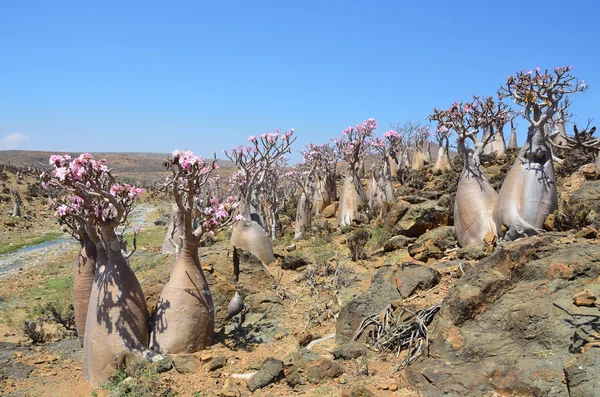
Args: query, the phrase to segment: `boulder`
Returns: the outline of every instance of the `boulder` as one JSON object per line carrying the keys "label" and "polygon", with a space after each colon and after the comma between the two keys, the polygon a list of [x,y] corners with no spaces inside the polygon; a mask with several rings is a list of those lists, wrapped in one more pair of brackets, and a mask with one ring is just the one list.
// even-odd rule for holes
{"label": "boulder", "polygon": [[595,180],[591,181],[587,180],[580,187],[580,188],[573,193],[569,200],[569,204],[572,206],[580,204],[583,204],[588,210],[592,210],[599,214],[600,210],[600,180]]}
{"label": "boulder", "polygon": [[419,237],[415,243],[408,248],[409,254],[416,260],[425,262],[429,259],[440,259],[444,257],[446,250],[456,246],[457,242],[453,226],[442,226],[429,231]]}
{"label": "boulder", "polygon": [[396,284],[402,298],[406,298],[419,291],[431,289],[439,283],[441,279],[441,273],[433,268],[412,263],[403,263],[396,275]]}
{"label": "boulder", "polygon": [[573,298],[576,292],[584,290],[595,291],[599,289],[600,263],[600,247],[582,239],[566,241],[559,238],[565,235],[549,233],[509,243],[465,272],[445,298],[438,313],[429,327],[429,355],[423,355],[406,370],[408,382],[425,396],[485,395],[495,393],[502,395],[573,396],[572,385],[585,396],[587,391],[598,387],[594,384],[600,377],[597,364],[581,366],[586,374],[567,370],[573,362],[594,361],[580,353],[594,343],[592,335],[600,328],[600,318],[597,307],[575,306]]}
{"label": "boulder", "polygon": [[338,346],[331,352],[335,360],[341,359],[344,360],[354,359],[367,354],[368,351],[365,345],[359,342],[351,341],[352,342],[345,343]]}
{"label": "boulder", "polygon": [[412,204],[408,202],[400,199],[394,202],[384,218],[383,227],[386,230],[391,230],[406,213],[411,205]]}
{"label": "boulder", "polygon": [[441,281],[441,275],[437,270],[416,264],[405,262],[406,263],[380,267],[375,275],[368,291],[351,299],[340,311],[336,324],[336,341],[338,345],[351,341],[357,328],[365,317],[381,311],[390,303],[399,299],[407,297],[420,290],[428,290]]}
{"label": "boulder", "polygon": [[373,314],[382,310],[392,301],[401,297],[396,285],[396,274],[399,270],[399,266],[386,266],[379,269],[373,278],[372,283],[368,291],[353,298],[344,306],[340,310],[336,324],[336,344],[342,344],[351,341],[357,328],[365,317]]}
{"label": "boulder", "polygon": [[173,358],[173,363],[175,368],[178,372],[183,374],[190,373],[197,373],[200,368],[200,362],[195,355],[174,355]]}
{"label": "boulder", "polygon": [[283,362],[279,360],[272,358],[267,358],[263,363],[260,368],[256,373],[247,383],[249,390],[253,392],[258,389],[266,386],[283,378],[284,369]]}
{"label": "boulder", "polygon": [[585,397],[597,395],[600,390],[600,349],[594,348],[585,352],[576,358],[574,362],[569,365],[565,370],[565,375],[568,387],[569,397]]}
{"label": "boulder", "polygon": [[323,211],[323,217],[326,218],[332,218],[336,216],[336,214],[338,207],[338,202],[334,202],[326,207],[325,208]]}
{"label": "boulder", "polygon": [[221,368],[225,367],[227,363],[227,357],[225,356],[219,355],[221,356],[216,356],[212,358],[209,364],[209,371],[214,371]]}
{"label": "boulder", "polygon": [[387,241],[386,242],[384,246],[384,252],[389,252],[403,248],[406,248],[411,240],[411,239],[405,236],[399,235],[391,238]]}
{"label": "boulder", "polygon": [[287,270],[296,270],[305,266],[309,265],[309,261],[307,259],[300,257],[289,255],[284,255],[281,259],[280,265],[282,269]]}
{"label": "boulder", "polygon": [[317,384],[323,381],[332,379],[340,376],[345,372],[342,366],[336,363],[326,359],[322,359],[321,361],[307,369],[306,374],[307,378],[310,383]]}
{"label": "boulder", "polygon": [[404,215],[391,231],[395,234],[400,234],[409,237],[418,237],[430,230],[440,226],[448,225],[451,211],[446,207],[438,205],[437,201],[429,200],[422,203],[409,205],[410,206]]}

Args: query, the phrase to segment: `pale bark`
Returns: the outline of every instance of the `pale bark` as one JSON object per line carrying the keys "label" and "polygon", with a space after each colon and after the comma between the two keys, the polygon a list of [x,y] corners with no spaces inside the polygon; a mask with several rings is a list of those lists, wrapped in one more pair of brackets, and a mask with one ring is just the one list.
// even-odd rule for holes
{"label": "pale bark", "polygon": [[139,356],[148,356],[149,328],[149,316],[144,296],[139,282],[121,252],[120,243],[113,228],[103,228],[102,233],[103,240],[106,245],[106,252],[97,246],[97,266],[88,309],[84,339],[83,364],[84,377],[89,380],[92,386],[98,387],[105,383],[115,371],[120,360],[126,355]]}
{"label": "pale bark", "polygon": [[154,351],[164,354],[172,354],[193,353],[204,349],[212,343],[214,331],[214,307],[211,293],[206,279],[201,267],[198,251],[198,245],[184,239],[183,247],[170,273],[169,280],[165,285],[159,297],[158,303],[152,319],[151,332],[151,347]]}
{"label": "pale bark", "polygon": [[437,159],[435,164],[433,168],[433,174],[438,175],[452,170],[450,159],[448,151],[444,145],[440,144],[438,151]]}
{"label": "pale bark", "polygon": [[248,220],[241,220],[235,223],[233,229],[231,239],[231,244],[235,247],[251,253],[258,258],[265,266],[275,261],[272,245],[272,243],[264,229],[257,223],[246,218]]}
{"label": "pale bark", "polygon": [[338,212],[338,224],[340,228],[350,225],[355,218],[358,211],[358,208],[365,200],[363,188],[357,173],[349,169],[345,176],[340,197]]}
{"label": "pale bark", "polygon": [[490,141],[487,146],[491,147],[490,148],[490,153],[495,155],[496,159],[506,158],[506,146],[503,133],[500,127],[497,127]]}
{"label": "pale bark", "polygon": [[296,216],[295,221],[295,232],[294,239],[301,239],[306,231],[310,228],[312,220],[312,205],[311,201],[307,199],[306,191],[303,191],[300,196],[298,203]]}
{"label": "pale bark", "polygon": [[558,208],[558,199],[552,157],[551,147],[546,140],[547,135],[542,132],[542,126],[530,126],[527,140],[519,153],[502,186],[493,212],[498,234],[502,237],[502,227],[508,229],[502,238],[506,240],[512,240],[522,237],[535,235],[539,233],[547,216]]}
{"label": "pale bark", "polygon": [[512,128],[511,126],[511,133],[508,145],[508,149],[518,149],[518,145],[516,132],[516,128]]}
{"label": "pale bark", "polygon": [[416,170],[415,171],[419,170],[423,168],[425,163],[424,161],[424,157],[423,153],[420,149],[416,148],[413,154],[412,165],[412,170]]}
{"label": "pale bark", "polygon": [[78,337],[82,347],[84,342],[85,328],[91,292],[93,286],[96,264],[96,259],[97,255],[96,246],[85,232],[83,237],[82,246],[74,271],[73,282],[73,301],[75,324]]}
{"label": "pale bark", "polygon": [[169,223],[168,230],[163,243],[162,250],[162,254],[177,254],[177,247],[182,245],[182,238],[184,234],[183,223],[183,214],[179,209],[176,203],[173,203],[171,211],[171,218]]}
{"label": "pale bark", "polygon": [[465,157],[463,170],[459,180],[454,206],[454,222],[456,235],[461,247],[467,247],[481,243],[488,232],[495,233],[496,229],[493,218],[492,213],[497,194],[480,168],[479,156],[482,151],[482,143],[476,143],[475,152],[469,153],[462,143],[459,143],[461,153]]}

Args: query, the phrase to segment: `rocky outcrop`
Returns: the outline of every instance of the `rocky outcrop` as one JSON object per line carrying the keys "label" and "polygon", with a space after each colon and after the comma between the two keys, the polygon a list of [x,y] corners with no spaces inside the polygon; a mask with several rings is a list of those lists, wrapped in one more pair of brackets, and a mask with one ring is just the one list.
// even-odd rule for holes
{"label": "rocky outcrop", "polygon": [[418,237],[430,230],[442,226],[448,225],[451,211],[449,208],[439,205],[437,201],[428,200],[421,203],[410,205],[408,209],[397,224],[393,227],[392,232],[395,234],[400,234],[409,237]]}
{"label": "rocky outcrop", "polygon": [[442,226],[434,229],[420,236],[414,244],[409,247],[408,251],[411,256],[416,260],[425,262],[429,259],[439,259],[443,258],[447,249],[454,248],[457,244],[457,242],[453,226]]}
{"label": "rocky outcrop", "polygon": [[600,213],[600,181],[585,181],[580,187],[579,189],[575,191],[569,200],[569,204],[572,206],[582,204],[589,210],[593,210],[597,213]]}
{"label": "rocky outcrop", "polygon": [[[600,316],[596,307],[576,306],[572,297],[580,290],[596,291],[599,287],[600,263],[600,246],[583,239],[565,239],[562,234],[549,234],[518,241],[505,246],[469,269],[449,292],[429,329],[429,356],[421,358],[407,369],[407,380],[425,396],[450,396],[498,394],[505,395],[560,396],[589,395],[599,377],[597,360],[580,353],[597,344]],[[577,362],[589,364],[572,367]]]}
{"label": "rocky outcrop", "polygon": [[375,275],[368,291],[354,298],[341,309],[336,324],[336,342],[340,345],[351,340],[360,324],[364,318],[382,310],[391,302],[402,298],[406,298],[418,291],[433,288],[441,279],[441,275],[437,270],[412,263],[404,263],[380,268]]}

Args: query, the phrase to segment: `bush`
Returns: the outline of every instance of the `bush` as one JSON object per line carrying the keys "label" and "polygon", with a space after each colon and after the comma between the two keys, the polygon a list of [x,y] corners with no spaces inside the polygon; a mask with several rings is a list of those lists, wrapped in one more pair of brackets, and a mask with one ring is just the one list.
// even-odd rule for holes
{"label": "bush", "polygon": [[367,230],[362,228],[355,231],[348,239],[347,243],[351,253],[352,261],[356,261],[360,259],[366,259],[366,253],[365,251],[366,245],[370,238],[372,234]]}
{"label": "bush", "polygon": [[31,321],[25,320],[23,326],[23,332],[27,337],[31,339],[34,344],[42,344],[46,339],[46,334],[43,328],[43,319],[41,316],[36,323],[36,321]]}
{"label": "bush", "polygon": [[177,395],[164,380],[162,381],[154,365],[144,360],[135,360],[126,364],[125,370],[117,372],[103,388],[109,390],[109,396],[114,397],[141,397],[146,396],[169,397]]}
{"label": "bush", "polygon": [[567,177],[571,175],[584,165],[595,162],[595,152],[577,147],[573,149],[563,150],[559,150],[558,156],[563,158],[563,162],[556,167],[556,174],[560,177]]}
{"label": "bush", "polygon": [[564,201],[561,204],[562,209],[553,212],[554,218],[554,230],[559,231],[577,230],[587,226],[591,223],[588,219],[589,210],[583,204],[571,205]]}
{"label": "bush", "polygon": [[60,307],[57,303],[51,302],[41,307],[40,311],[42,316],[44,320],[60,325],[72,336],[76,336],[76,328],[75,323],[74,308],[72,304],[70,304],[66,307]]}

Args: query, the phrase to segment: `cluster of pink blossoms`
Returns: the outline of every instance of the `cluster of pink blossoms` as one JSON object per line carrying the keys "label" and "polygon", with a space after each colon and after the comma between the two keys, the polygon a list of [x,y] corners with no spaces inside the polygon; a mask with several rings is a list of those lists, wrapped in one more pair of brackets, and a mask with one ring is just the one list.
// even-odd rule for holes
{"label": "cluster of pink blossoms", "polygon": [[200,174],[207,174],[213,170],[217,170],[221,167],[215,162],[214,165],[207,164],[203,158],[199,156],[194,155],[194,153],[190,151],[184,151],[174,150],[172,153],[173,161],[178,164],[185,173],[191,173],[195,170],[200,170]]}
{"label": "cluster of pink blossoms", "polygon": [[209,234],[214,235],[214,230],[220,226],[227,223],[231,219],[233,211],[236,209],[239,204],[237,196],[229,196],[222,202],[216,199],[211,199],[209,202],[210,205],[203,210],[205,218],[203,224],[205,229]]}

